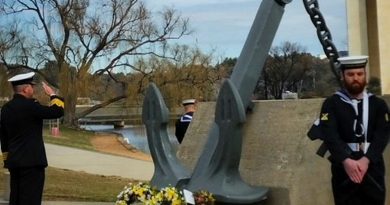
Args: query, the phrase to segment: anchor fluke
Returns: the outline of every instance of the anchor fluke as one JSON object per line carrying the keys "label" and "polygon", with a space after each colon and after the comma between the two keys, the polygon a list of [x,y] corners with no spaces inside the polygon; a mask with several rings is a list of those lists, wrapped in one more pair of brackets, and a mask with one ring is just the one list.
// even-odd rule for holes
{"label": "anchor fluke", "polygon": [[180,186],[188,181],[190,176],[189,172],[184,168],[176,156],[175,150],[170,142],[167,130],[167,126],[169,119],[169,112],[167,107],[157,86],[153,83],[151,83],[148,88],[143,103],[142,120],[146,127],[148,143],[150,151],[154,164],[155,168],[153,176],[150,183],[158,188],[162,188],[170,185],[173,186]]}
{"label": "anchor fluke", "polygon": [[222,86],[217,101],[215,115],[215,122],[218,127],[218,134],[214,136],[213,140],[217,141],[217,146],[213,153],[212,163],[206,170],[202,170],[202,173],[194,173],[187,187],[190,190],[195,191],[204,189],[213,193],[218,201],[237,204],[248,204],[261,201],[266,198],[268,189],[263,187],[257,187],[249,185],[243,181],[239,172],[239,167],[242,143],[242,128],[246,118],[245,109],[238,91],[230,80],[226,80]]}

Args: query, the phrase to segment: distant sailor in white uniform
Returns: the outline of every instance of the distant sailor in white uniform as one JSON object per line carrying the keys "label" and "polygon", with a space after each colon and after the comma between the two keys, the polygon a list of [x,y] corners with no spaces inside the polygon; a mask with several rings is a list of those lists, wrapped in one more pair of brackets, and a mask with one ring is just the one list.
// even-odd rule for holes
{"label": "distant sailor in white uniform", "polygon": [[184,137],[186,132],[189,125],[192,120],[193,115],[196,110],[196,100],[194,99],[187,99],[182,101],[182,105],[184,106],[184,114],[177,120],[175,125],[176,127],[175,132],[175,136],[176,136],[179,143],[181,143]]}

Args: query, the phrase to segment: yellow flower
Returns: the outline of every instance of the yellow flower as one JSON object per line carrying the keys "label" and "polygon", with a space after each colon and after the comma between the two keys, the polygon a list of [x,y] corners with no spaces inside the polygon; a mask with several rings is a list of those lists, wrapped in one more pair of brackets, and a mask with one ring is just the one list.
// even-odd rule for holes
{"label": "yellow flower", "polygon": [[[133,184],[129,184],[125,187],[123,191],[118,194],[117,199],[115,205],[126,205],[135,203],[140,202],[145,205],[159,205],[163,204],[178,205],[185,205],[184,199],[182,194],[179,190],[174,187],[170,186],[164,188],[159,191],[153,188],[149,185],[144,183],[139,183],[134,185]],[[199,191],[194,193],[194,196],[196,199],[200,199],[208,205],[212,205],[215,200],[212,194],[206,191]]]}
{"label": "yellow flower", "polygon": [[178,199],[176,199],[172,201],[172,205],[182,205],[182,200]]}
{"label": "yellow flower", "polygon": [[173,199],[176,193],[175,194],[174,190],[167,190],[167,196],[168,200],[169,200]]}

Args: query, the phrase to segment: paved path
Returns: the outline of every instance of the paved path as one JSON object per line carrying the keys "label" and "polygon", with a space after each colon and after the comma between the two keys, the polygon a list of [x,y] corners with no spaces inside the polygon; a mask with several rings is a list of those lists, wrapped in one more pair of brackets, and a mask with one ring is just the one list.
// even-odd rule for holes
{"label": "paved path", "polygon": [[62,146],[50,144],[45,144],[49,166],[59,168],[79,171],[83,171],[87,173],[109,176],[119,176],[132,179],[145,180],[150,180],[153,174],[154,166],[152,162],[133,159],[130,158],[101,153]]}

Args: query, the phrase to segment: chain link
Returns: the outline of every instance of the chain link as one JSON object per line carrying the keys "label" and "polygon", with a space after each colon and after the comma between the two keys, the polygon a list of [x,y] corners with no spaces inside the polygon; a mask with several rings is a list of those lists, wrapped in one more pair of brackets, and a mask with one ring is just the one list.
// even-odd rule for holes
{"label": "chain link", "polygon": [[319,5],[318,0],[303,0],[304,5],[306,10],[309,15],[311,20],[317,31],[317,35],[320,42],[326,55],[330,62],[330,64],[332,71],[337,78],[338,79],[340,79],[339,69],[340,65],[339,61],[337,60],[339,56],[338,51],[332,40],[332,36],[330,31],[327,26],[324,18],[319,8]]}

